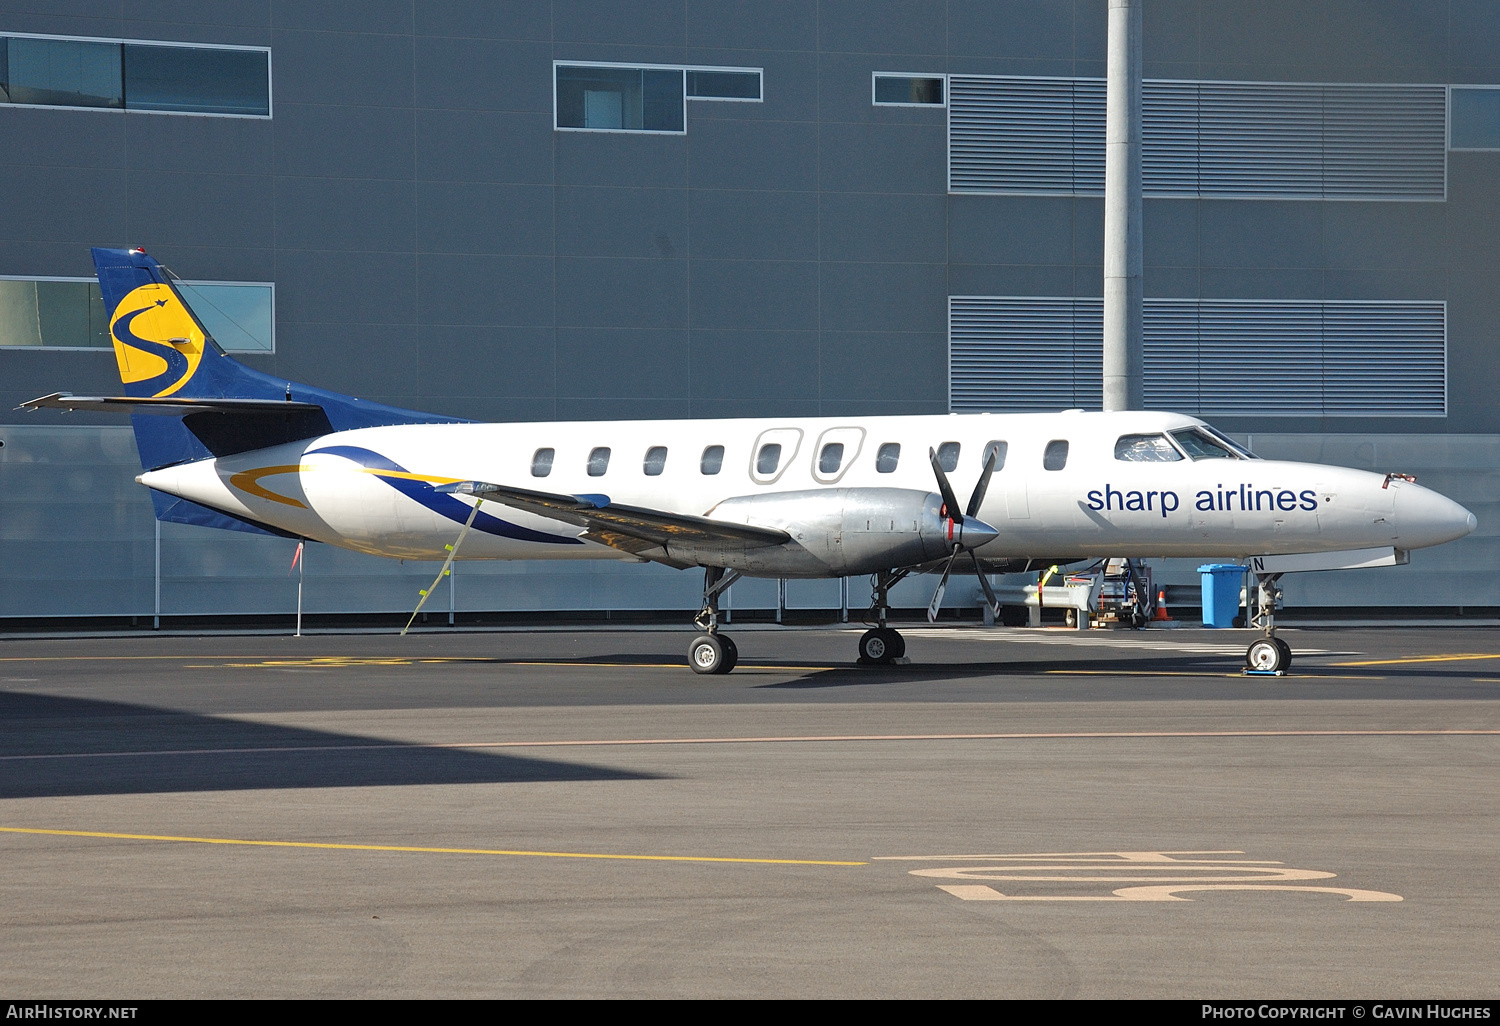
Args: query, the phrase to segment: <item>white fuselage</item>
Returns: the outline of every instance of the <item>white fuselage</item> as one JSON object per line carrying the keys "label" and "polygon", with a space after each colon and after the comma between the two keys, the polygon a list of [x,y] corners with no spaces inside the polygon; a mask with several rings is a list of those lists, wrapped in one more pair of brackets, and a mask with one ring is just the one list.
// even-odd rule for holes
{"label": "white fuselage", "polygon": [[[150,487],[317,541],[388,557],[440,560],[454,542],[474,500],[432,492],[432,484],[478,480],[557,494],[607,496],[616,503],[784,530],[793,537],[782,557],[762,554],[737,570],[769,576],[840,576],[865,569],[827,553],[858,540],[843,533],[905,530],[894,518],[884,527],[862,512],[872,496],[937,492],[928,451],[956,441],[960,453],[949,477],[962,505],[976,485],[988,443],[1006,442],[1005,462],[995,473],[976,516],[999,531],[977,554],[982,559],[1182,556],[1225,559],[1381,547],[1414,549],[1463,537],[1475,526],[1471,513],[1441,495],[1399,478],[1339,467],[1254,459],[1179,459],[1173,462],[1131,462],[1114,455],[1120,436],[1191,428],[1201,421],[1172,413],[1069,413],[786,419],[408,425],[346,431],[301,442],[148,472],[139,479]],[[580,539],[583,529],[486,501],[460,552],[461,559],[635,558],[605,544]],[[1044,452],[1054,440],[1069,443],[1063,469],[1044,469]],[[901,446],[894,470],[879,472],[876,455],[891,442]],[[826,445],[836,441],[845,446],[836,470],[818,467]],[[783,447],[774,470],[758,470],[757,459],[771,441]],[[718,473],[703,473],[704,451],[724,447]],[[548,475],[532,474],[537,450],[554,449]],[[603,474],[589,474],[591,452],[611,450]],[[659,474],[647,474],[648,450],[666,447]]]}

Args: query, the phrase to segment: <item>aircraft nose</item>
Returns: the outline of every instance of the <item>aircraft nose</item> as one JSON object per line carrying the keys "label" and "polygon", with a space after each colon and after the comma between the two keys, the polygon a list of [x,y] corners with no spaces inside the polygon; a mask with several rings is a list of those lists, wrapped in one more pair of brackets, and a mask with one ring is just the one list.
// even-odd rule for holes
{"label": "aircraft nose", "polygon": [[964,516],[961,523],[961,542],[964,548],[973,550],[983,546],[998,537],[999,532],[993,527],[982,521],[970,516]]}
{"label": "aircraft nose", "polygon": [[1465,537],[1477,528],[1477,520],[1474,514],[1459,504],[1438,493],[1417,485],[1407,485],[1399,490],[1395,497],[1395,514],[1398,547],[1410,549],[1435,545]]}

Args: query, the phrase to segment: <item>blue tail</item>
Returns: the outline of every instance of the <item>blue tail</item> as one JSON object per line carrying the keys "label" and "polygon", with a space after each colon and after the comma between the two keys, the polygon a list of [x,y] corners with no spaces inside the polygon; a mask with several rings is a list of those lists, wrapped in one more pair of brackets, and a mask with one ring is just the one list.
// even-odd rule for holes
{"label": "blue tail", "polygon": [[[132,415],[132,423],[143,469],[150,470],[181,463],[253,450],[355,428],[418,423],[452,423],[458,419],[395,408],[266,375],[229,357],[218,347],[156,260],[140,249],[94,249],[92,253],[108,317],[113,344],[125,393],[131,398],[234,399],[279,400],[311,405],[283,415],[224,412]],[[152,492],[159,519],[262,533],[269,529],[184,500]]]}
{"label": "blue tail", "polygon": [[296,401],[320,406],[324,416],[289,416],[268,427],[266,418],[218,413],[179,416],[137,415],[132,418],[143,467],[148,470],[193,460],[220,456],[347,429],[398,424],[456,422],[452,418],[399,409],[274,377],[253,369],[224,354],[187,305],[158,262],[140,249],[124,250],[94,248],[92,252],[108,316],[113,344],[126,394],[132,398],[259,399]]}

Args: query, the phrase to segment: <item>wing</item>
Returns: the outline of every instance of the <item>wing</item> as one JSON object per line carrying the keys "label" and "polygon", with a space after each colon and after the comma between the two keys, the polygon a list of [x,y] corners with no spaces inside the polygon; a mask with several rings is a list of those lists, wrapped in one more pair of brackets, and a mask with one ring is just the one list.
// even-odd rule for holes
{"label": "wing", "polygon": [[691,566],[671,559],[667,548],[670,542],[735,543],[753,547],[765,547],[790,541],[789,533],[775,529],[723,522],[697,516],[614,503],[607,496],[594,494],[576,495],[555,494],[478,481],[465,481],[438,486],[437,491],[471,495],[564,523],[587,528],[583,537],[635,555],[680,567]]}
{"label": "wing", "polygon": [[269,414],[281,414],[322,410],[317,404],[269,399],[212,399],[166,398],[102,397],[77,396],[59,392],[25,402],[17,408],[31,410],[46,408],[131,413],[147,413],[178,416],[198,412]]}

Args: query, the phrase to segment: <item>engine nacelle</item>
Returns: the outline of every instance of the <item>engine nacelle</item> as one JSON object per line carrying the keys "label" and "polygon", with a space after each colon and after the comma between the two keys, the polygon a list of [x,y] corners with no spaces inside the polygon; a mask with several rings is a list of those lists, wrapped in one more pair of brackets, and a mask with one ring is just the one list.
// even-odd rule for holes
{"label": "engine nacelle", "polygon": [[803,577],[854,576],[946,558],[951,552],[950,523],[942,514],[943,499],[937,493],[891,488],[848,488],[743,496],[722,501],[705,514],[715,520],[780,529],[791,535],[790,543],[760,547],[738,543],[709,544],[668,542],[668,550],[673,557],[687,563],[733,568],[754,576]]}

